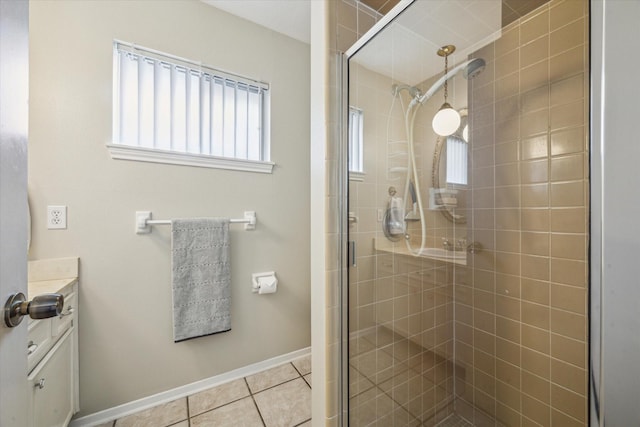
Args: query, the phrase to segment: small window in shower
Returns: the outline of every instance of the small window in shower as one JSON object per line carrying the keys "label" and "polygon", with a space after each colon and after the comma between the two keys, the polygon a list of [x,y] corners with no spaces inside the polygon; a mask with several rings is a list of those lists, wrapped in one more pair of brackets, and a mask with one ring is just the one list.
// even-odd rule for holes
{"label": "small window in shower", "polygon": [[468,143],[462,138],[456,135],[447,136],[446,159],[446,180],[447,184],[462,185],[467,185],[468,181],[468,162]]}
{"label": "small window in shower", "polygon": [[121,159],[271,173],[274,164],[270,162],[269,143],[269,84],[228,73],[194,62],[131,44],[115,41],[113,49],[113,141],[108,146],[113,158]]}
{"label": "small window in shower", "polygon": [[348,162],[349,166],[350,179],[362,179],[362,175],[364,174],[363,157],[363,110],[354,107],[350,107],[349,110],[348,134],[349,160]]}

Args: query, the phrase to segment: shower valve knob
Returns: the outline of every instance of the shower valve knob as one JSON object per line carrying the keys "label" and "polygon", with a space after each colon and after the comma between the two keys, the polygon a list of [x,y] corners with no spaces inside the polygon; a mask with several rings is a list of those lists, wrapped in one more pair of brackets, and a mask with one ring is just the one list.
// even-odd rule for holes
{"label": "shower valve knob", "polygon": [[468,244],[466,248],[467,252],[471,254],[475,254],[481,252],[483,248],[482,244],[478,242],[473,242],[469,244]]}

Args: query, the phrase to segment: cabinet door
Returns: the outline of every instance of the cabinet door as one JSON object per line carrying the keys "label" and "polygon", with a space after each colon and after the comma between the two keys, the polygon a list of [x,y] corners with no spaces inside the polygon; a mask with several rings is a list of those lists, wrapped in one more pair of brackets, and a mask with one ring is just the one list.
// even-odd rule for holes
{"label": "cabinet door", "polygon": [[59,427],[67,425],[73,413],[72,394],[72,344],[71,335],[73,330],[68,330],[31,374],[28,379],[32,394],[31,409],[33,427]]}

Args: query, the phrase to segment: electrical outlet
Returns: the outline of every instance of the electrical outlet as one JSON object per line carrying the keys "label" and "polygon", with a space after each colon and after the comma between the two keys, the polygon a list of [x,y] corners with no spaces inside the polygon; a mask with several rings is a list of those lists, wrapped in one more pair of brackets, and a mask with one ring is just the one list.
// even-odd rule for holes
{"label": "electrical outlet", "polygon": [[67,229],[67,206],[57,206],[47,206],[47,229]]}

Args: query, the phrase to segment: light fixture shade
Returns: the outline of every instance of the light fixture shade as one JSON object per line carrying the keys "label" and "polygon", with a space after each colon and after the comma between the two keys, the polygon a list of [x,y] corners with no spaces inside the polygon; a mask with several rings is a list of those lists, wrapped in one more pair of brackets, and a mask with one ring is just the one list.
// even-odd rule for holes
{"label": "light fixture shade", "polygon": [[440,109],[435,115],[432,122],[432,126],[435,133],[441,136],[447,136],[453,134],[459,127],[461,122],[461,118],[458,112],[454,109],[448,103],[444,103]]}

